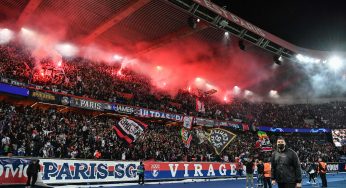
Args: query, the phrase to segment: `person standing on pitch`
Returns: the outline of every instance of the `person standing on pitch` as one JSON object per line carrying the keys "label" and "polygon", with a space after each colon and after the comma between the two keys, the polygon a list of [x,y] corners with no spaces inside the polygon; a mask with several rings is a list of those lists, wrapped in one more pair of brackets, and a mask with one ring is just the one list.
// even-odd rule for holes
{"label": "person standing on pitch", "polygon": [[271,165],[268,158],[267,160],[266,158],[264,165],[264,188],[267,188],[267,184],[268,186],[268,188],[273,188],[272,187],[272,185],[270,181],[271,179]]}
{"label": "person standing on pitch", "polygon": [[324,188],[327,187],[327,181],[326,176],[327,168],[327,164],[321,160],[323,159],[321,158],[319,158],[318,161],[318,172],[321,178],[322,183],[322,187]]}
{"label": "person standing on pitch", "polygon": [[141,161],[139,166],[137,168],[137,173],[139,177],[138,184],[142,184],[143,186],[144,182],[144,176],[145,168],[143,162]]}
{"label": "person standing on pitch", "polygon": [[247,185],[251,185],[251,188],[255,187],[254,186],[254,180],[253,176],[254,170],[255,165],[253,159],[251,157],[247,159],[244,164],[245,164],[246,170],[246,188],[250,187]]}
{"label": "person standing on pitch", "polygon": [[273,152],[271,160],[271,167],[272,183],[274,186],[277,182],[279,188],[300,188],[302,179],[300,162],[298,157],[296,153],[293,150],[286,147],[286,143],[283,137],[279,137],[277,140],[277,150]]}
{"label": "person standing on pitch", "polygon": [[26,185],[29,186],[34,186],[37,180],[38,174],[39,171],[40,173],[40,169],[39,160],[35,159],[32,159],[27,169],[26,174],[27,172],[27,177],[28,177]]}
{"label": "person standing on pitch", "polygon": [[258,160],[257,167],[258,179],[257,177],[258,186],[261,187],[263,186],[264,180],[264,165],[262,161],[263,160]]}

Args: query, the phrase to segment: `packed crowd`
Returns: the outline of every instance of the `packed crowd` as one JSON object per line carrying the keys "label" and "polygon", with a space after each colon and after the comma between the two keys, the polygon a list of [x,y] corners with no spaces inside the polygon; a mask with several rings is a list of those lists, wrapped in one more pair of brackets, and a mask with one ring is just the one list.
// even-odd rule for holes
{"label": "packed crowd", "polygon": [[[83,112],[60,112],[54,109],[45,110],[28,106],[16,106],[4,102],[0,102],[0,138],[1,142],[0,155],[6,155],[11,154],[19,156],[31,156],[49,158],[94,158],[118,160],[137,160],[141,159],[165,161],[234,161],[238,156],[250,155],[258,157],[263,157],[263,153],[255,146],[258,139],[256,133],[248,132],[234,132],[238,136],[220,155],[216,155],[213,148],[207,140],[202,140],[196,136],[196,128],[192,130],[193,138],[189,148],[185,147],[180,134],[181,125],[177,124],[166,124],[163,122],[149,122],[149,128],[137,139],[135,143],[130,145],[118,137],[112,127],[119,119],[113,116],[108,116],[102,115],[96,116],[89,115]],[[340,155],[336,149],[325,134],[315,135],[287,135],[288,146],[296,151],[302,161],[310,160],[315,160],[319,157],[323,157],[329,161],[337,161]],[[277,135],[270,135],[270,140],[275,141]]]}
{"label": "packed crowd", "polygon": [[[100,62],[96,62],[82,58],[64,59],[59,62],[54,62],[50,59],[45,59],[37,63],[34,57],[29,51],[17,44],[13,43],[0,46],[0,77],[12,79],[29,84],[37,84],[48,90],[61,91],[90,98],[144,107],[157,110],[168,111],[185,114],[196,115],[208,118],[230,120],[239,119],[247,123],[252,123],[256,125],[260,125],[276,127],[317,127],[342,128],[346,123],[346,103],[342,102],[314,105],[309,104],[289,105],[280,105],[269,103],[252,103],[239,99],[233,100],[232,104],[226,104],[207,96],[185,90],[181,90],[174,96],[167,95],[164,91],[156,90],[149,78],[126,68],[122,68],[120,63],[108,64]],[[199,96],[201,101],[205,104],[205,112],[196,112],[196,96]]]}

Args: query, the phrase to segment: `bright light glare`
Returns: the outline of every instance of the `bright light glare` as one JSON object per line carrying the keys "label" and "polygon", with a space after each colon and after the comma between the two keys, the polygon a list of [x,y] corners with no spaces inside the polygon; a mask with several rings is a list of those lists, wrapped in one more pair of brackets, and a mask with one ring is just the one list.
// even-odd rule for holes
{"label": "bright light glare", "polygon": [[5,29],[0,29],[0,44],[5,44],[9,42],[10,42],[13,37],[14,34],[13,33],[11,30],[4,28]]}
{"label": "bright light glare", "polygon": [[244,96],[247,97],[254,95],[253,94],[253,92],[248,90],[245,90],[244,92]]}
{"label": "bright light glare", "polygon": [[123,60],[123,57],[117,54],[115,54],[114,56],[113,54],[113,58],[115,61],[119,61]]}
{"label": "bright light glare", "polygon": [[276,90],[272,90],[269,92],[269,96],[273,98],[278,98],[279,96],[278,92]]}
{"label": "bright light glare", "polygon": [[303,54],[297,54],[296,57],[297,60],[303,63],[319,63],[322,61],[319,59],[310,57],[302,55]]}
{"label": "bright light glare", "polygon": [[234,96],[235,95],[239,95],[241,91],[241,90],[238,86],[234,86],[233,91]]}
{"label": "bright light glare", "polygon": [[157,71],[161,71],[162,69],[162,67],[160,66],[156,66]]}
{"label": "bright light glare", "polygon": [[194,81],[198,82],[202,82],[204,80],[202,78],[198,77],[194,79],[196,80]]}
{"label": "bright light glare", "polygon": [[329,67],[335,71],[340,70],[338,69],[342,68],[343,65],[342,60],[340,57],[334,56],[335,57],[331,57],[328,61],[328,63],[327,61]]}
{"label": "bright light glare", "polygon": [[229,36],[229,32],[226,31],[224,34],[225,36]]}
{"label": "bright light glare", "polygon": [[61,44],[57,44],[55,47],[56,50],[63,56],[68,57],[72,57],[76,55],[77,55],[78,51],[78,48],[72,44],[67,43],[63,43]]}

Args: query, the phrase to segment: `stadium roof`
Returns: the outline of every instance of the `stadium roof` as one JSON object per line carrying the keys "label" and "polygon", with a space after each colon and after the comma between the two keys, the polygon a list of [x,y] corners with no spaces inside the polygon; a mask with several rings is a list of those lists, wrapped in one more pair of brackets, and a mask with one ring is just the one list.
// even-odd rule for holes
{"label": "stadium roof", "polygon": [[343,21],[346,16],[346,2],[343,0],[332,0],[328,1],[317,0],[313,1],[309,0],[293,0],[287,1],[265,0],[254,1],[252,0],[211,0],[221,6],[227,6],[227,9],[243,18],[268,31],[292,43],[302,47],[320,50],[346,51],[346,22]]}
{"label": "stadium roof", "polygon": [[[16,23],[17,28],[28,25],[43,29],[56,30],[65,34],[65,39],[71,41],[76,41],[84,43],[96,42],[112,46],[112,45],[121,46],[125,49],[134,52],[138,52],[152,50],[180,38],[195,34],[204,39],[213,41],[222,40],[223,32],[219,27],[222,20],[227,20],[229,24],[221,29],[228,30],[239,37],[249,41],[276,54],[281,54],[286,57],[294,57],[295,54],[301,51],[314,54],[316,53],[300,48],[281,39],[245,21],[241,22],[237,23],[233,21],[229,21],[233,14],[220,12],[221,8],[214,5],[209,4],[209,1],[195,0],[119,0],[115,1],[109,0],[75,0],[71,1],[67,0],[24,0],[20,1],[4,0],[0,2],[0,22],[11,23]],[[192,14],[203,19],[205,22],[199,26],[195,31],[188,26],[187,21]]]}

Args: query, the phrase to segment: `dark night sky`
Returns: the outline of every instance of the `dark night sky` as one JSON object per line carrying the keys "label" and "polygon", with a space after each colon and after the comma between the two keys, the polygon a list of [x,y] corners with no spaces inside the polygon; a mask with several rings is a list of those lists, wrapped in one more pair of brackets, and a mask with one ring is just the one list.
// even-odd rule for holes
{"label": "dark night sky", "polygon": [[288,0],[284,1],[280,0],[213,0],[211,1],[221,6],[226,5],[228,10],[259,27],[281,38],[299,46],[318,50],[339,51],[346,51],[346,0]]}

